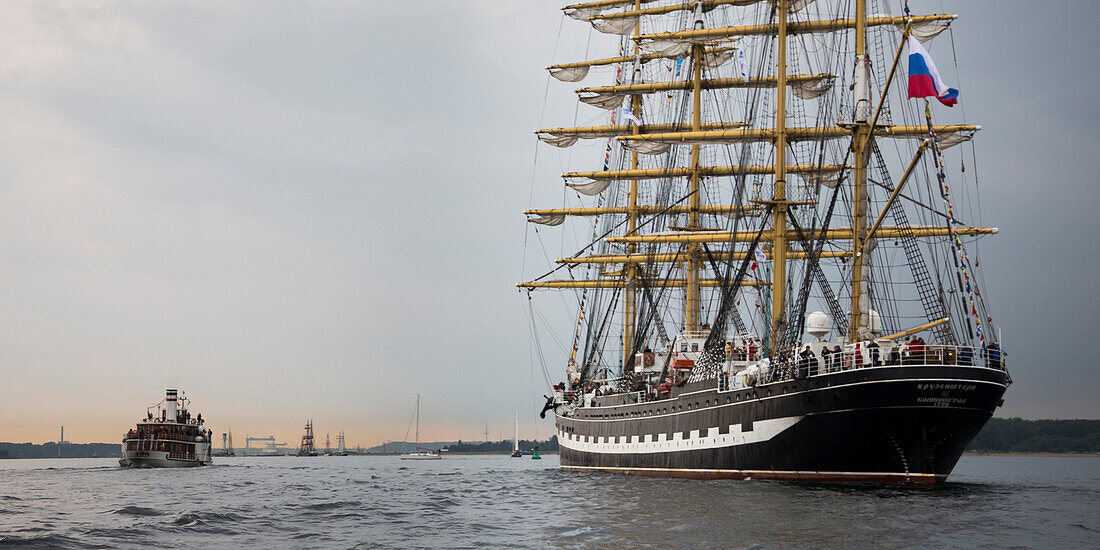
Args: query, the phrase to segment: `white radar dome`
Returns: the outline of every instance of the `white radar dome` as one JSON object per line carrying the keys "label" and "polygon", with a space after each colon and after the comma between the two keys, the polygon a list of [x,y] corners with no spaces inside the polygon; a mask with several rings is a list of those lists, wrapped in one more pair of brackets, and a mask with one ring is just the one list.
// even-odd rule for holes
{"label": "white radar dome", "polygon": [[831,331],[831,325],[828,315],[820,311],[815,311],[806,316],[806,332],[820,341],[823,337]]}

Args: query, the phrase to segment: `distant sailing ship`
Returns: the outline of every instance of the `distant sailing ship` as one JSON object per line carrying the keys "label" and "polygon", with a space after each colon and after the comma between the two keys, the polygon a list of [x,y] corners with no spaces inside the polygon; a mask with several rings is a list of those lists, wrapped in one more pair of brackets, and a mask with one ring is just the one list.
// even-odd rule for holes
{"label": "distant sailing ship", "polygon": [[235,453],[233,446],[231,430],[222,434],[223,445],[222,450],[213,452],[213,456],[218,457],[234,457]]}
{"label": "distant sailing ship", "polygon": [[302,438],[300,446],[296,456],[308,456],[312,457],[319,456],[315,446],[312,420],[308,420],[305,426],[305,433]]}
{"label": "distant sailing ship", "polygon": [[188,409],[188,399],[175,389],[168,389],[164,400],[148,409],[146,418],[124,436],[119,464],[131,468],[153,468],[206,466],[212,463],[211,443],[211,430],[206,429],[201,414],[192,418]]}
{"label": "distant sailing ship", "polygon": [[[441,459],[441,455],[437,452],[433,450],[420,448],[419,443],[419,411],[420,397],[418,393],[417,398],[415,414],[415,420],[416,426],[414,451],[408,453],[404,453],[404,440],[402,445],[403,449],[400,458],[403,460],[434,460]],[[406,437],[407,440],[407,432]]]}
{"label": "distant sailing ship", "polygon": [[522,454],[519,448],[518,437],[518,407],[515,412],[515,433],[513,441],[513,449],[510,456],[514,458],[517,457],[522,457]]}
{"label": "distant sailing ship", "polygon": [[578,193],[561,208],[526,211],[530,222],[555,227],[572,218],[579,251],[548,272],[518,286],[525,289],[572,289],[579,304],[566,382],[556,385],[544,411],[555,412],[561,468],[671,477],[840,481],[942,482],[998,405],[1011,381],[980,283],[976,239],[998,230],[969,224],[976,211],[959,199],[977,197],[975,168],[948,171],[944,150],[971,140],[979,125],[935,123],[927,99],[914,103],[894,81],[907,46],[911,97],[933,96],[949,107],[959,94],[944,85],[922,44],[946,30],[956,15],[868,14],[867,0],[604,0],[564,7],[565,14],[621,37],[619,53],[548,67],[555,79],[575,83],[596,72],[614,83],[577,89],[580,101],[608,112],[597,125],[539,130],[538,139],[557,148],[585,139],[605,140],[602,170],[565,173],[566,185]]}
{"label": "distant sailing ship", "polygon": [[341,429],[337,436],[337,450],[335,453],[336,456],[346,456],[349,454],[346,449],[345,444],[345,438],[344,433]]}

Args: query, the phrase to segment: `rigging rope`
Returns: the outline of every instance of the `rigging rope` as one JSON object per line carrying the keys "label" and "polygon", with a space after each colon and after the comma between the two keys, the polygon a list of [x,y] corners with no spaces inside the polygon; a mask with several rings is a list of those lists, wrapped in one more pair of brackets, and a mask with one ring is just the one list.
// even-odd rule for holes
{"label": "rigging rope", "polygon": [[[819,259],[825,243],[827,233],[844,178],[843,174],[838,180],[820,230],[820,236],[815,247],[799,225],[793,212],[788,212],[790,220],[795,229],[802,247],[809,255],[807,259],[806,271],[794,309],[795,318],[787,326],[787,332],[784,337],[783,347],[790,347],[794,345],[802,333],[805,325],[805,312],[812,280],[817,278],[827,301],[838,331],[847,332],[848,323],[842,312],[838,301],[832,292],[828,282],[820,268]],[[810,236],[815,231],[811,226]],[[844,164],[848,163],[846,158]]]}
{"label": "rigging rope", "polygon": [[726,261],[727,265],[721,288],[722,297],[714,325],[705,342],[700,357],[689,378],[690,382],[714,377],[716,368],[724,357],[724,345],[719,344],[724,341],[727,321],[731,308],[736,307],[736,295],[743,281],[763,233],[768,225],[767,220],[774,206],[773,202],[769,203],[765,210],[758,232],[747,249],[732,283],[728,280],[733,271],[733,258],[736,240],[736,233],[731,239],[729,246],[729,254]]}
{"label": "rigging rope", "polygon": [[[579,346],[581,330],[585,319],[585,308],[588,297],[588,288],[582,290],[579,308],[578,318],[575,331],[570,358],[575,360]],[[605,146],[604,162],[602,170],[607,172],[610,168],[612,145],[616,138],[609,137]],[[597,240],[600,217],[595,215],[593,222],[592,241]],[[622,83],[622,74],[623,64],[619,64],[616,71],[615,82],[617,86]],[[596,208],[602,207],[606,196],[602,191],[597,198]],[[610,125],[615,126],[617,110],[612,110],[610,117]],[[589,264],[586,273],[586,279],[591,272],[593,264]],[[624,49],[620,41],[619,55],[624,56]]]}
{"label": "rigging rope", "polygon": [[986,340],[982,323],[975,298],[974,286],[970,274],[973,270],[962,242],[955,229],[955,225],[959,223],[956,219],[948,185],[944,159],[933,124],[929,100],[925,99],[925,116],[934,154],[940,193],[946,207],[949,218],[947,225],[954,247],[959,272],[962,276],[961,285],[965,291],[968,299],[969,313],[975,321],[977,337],[980,343],[984,345]]}

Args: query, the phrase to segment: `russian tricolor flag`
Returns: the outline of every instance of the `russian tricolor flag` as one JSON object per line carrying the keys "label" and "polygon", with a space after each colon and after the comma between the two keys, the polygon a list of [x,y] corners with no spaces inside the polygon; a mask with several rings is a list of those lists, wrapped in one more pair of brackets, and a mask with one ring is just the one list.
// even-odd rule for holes
{"label": "russian tricolor flag", "polygon": [[934,96],[943,104],[949,107],[954,106],[958,101],[958,90],[947,86],[941,77],[932,59],[919,42],[912,34],[908,36],[909,51],[909,98],[918,98]]}

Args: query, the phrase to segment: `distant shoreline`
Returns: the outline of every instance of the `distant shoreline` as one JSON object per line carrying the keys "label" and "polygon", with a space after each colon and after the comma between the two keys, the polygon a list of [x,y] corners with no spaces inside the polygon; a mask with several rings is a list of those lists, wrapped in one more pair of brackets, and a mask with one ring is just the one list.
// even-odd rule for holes
{"label": "distant shoreline", "polygon": [[[1001,456],[1024,457],[1096,457],[1100,458],[1100,453],[1084,452],[1075,453],[1071,452],[1010,452],[988,451],[965,451],[963,456]],[[458,456],[508,456],[508,453],[494,452],[446,452],[443,456],[451,455]],[[0,460],[52,459],[60,458],[55,456],[7,457],[0,456]],[[351,454],[348,456],[399,456],[400,453],[364,453],[362,454]],[[61,458],[114,458],[110,456],[70,456]],[[559,451],[539,452],[542,456],[559,455]],[[267,457],[263,455],[241,456],[239,458],[252,458]],[[530,458],[530,454],[524,454],[522,458]],[[294,456],[292,455],[271,455],[275,456]]]}
{"label": "distant shoreline", "polygon": [[[451,455],[480,455],[489,456],[493,455],[510,456],[509,452],[490,451],[486,452],[469,451],[465,452],[459,452],[447,451],[449,452],[440,453],[444,456]],[[540,451],[538,455],[555,455],[559,454],[558,451]],[[522,457],[530,457],[531,455],[525,452]]]}
{"label": "distant shoreline", "polygon": [[[0,457],[0,461],[9,460],[42,460],[83,458],[112,459],[117,457],[105,456],[70,456],[64,457],[46,456],[12,457]],[[493,452],[447,452],[440,455],[444,457],[451,455],[456,456],[510,456],[509,453]],[[286,455],[239,455],[235,457],[216,456],[213,458],[269,458],[292,457],[297,456],[293,454]],[[356,453],[350,453],[345,456],[389,457],[400,456],[400,453],[364,453],[360,454]],[[540,452],[540,456],[558,455],[559,451]],[[521,457],[529,459],[533,455],[528,454],[525,454]]]}

